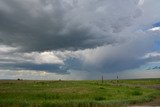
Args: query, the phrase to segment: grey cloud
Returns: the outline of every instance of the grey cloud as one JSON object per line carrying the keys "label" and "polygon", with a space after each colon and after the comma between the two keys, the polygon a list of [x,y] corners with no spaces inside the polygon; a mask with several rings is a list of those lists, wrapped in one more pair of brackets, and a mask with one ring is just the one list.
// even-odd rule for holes
{"label": "grey cloud", "polygon": [[73,60],[77,62],[73,62],[76,63],[80,66],[79,67],[78,69],[87,71],[92,72],[109,72],[113,73],[116,72],[120,72],[124,71],[138,68],[148,63],[149,62],[155,60],[153,61],[159,60],[157,57],[150,59],[152,58],[141,58],[147,53],[152,52],[155,44],[155,40],[160,36],[153,36],[153,34],[146,31],[142,32],[135,32],[126,30],[128,31],[124,33],[127,39],[128,40],[123,43],[115,45],[109,45],[102,47],[101,47],[94,49],[89,50],[81,53],[79,60]]}
{"label": "grey cloud", "polygon": [[[130,26],[135,14],[136,14],[138,9],[137,4],[137,0],[118,0],[116,3],[111,0],[100,0],[102,1],[94,0],[86,0],[88,1],[80,0],[75,0],[73,3],[72,0],[66,1],[68,0],[33,0],[35,1],[29,0],[23,0],[25,1],[17,0],[0,0],[0,38],[1,44],[5,44],[8,45],[21,47],[21,50],[26,51],[34,51],[57,50],[74,50],[81,49],[92,48],[100,46],[107,44],[113,44],[118,42],[116,36],[119,32],[127,26]],[[128,5],[130,8],[124,6],[124,4]]]}
{"label": "grey cloud", "polygon": [[2,52],[0,52],[0,69],[3,70],[27,70],[44,71],[49,72],[62,74],[66,74],[68,69],[65,65],[64,67],[63,60],[66,58],[61,58],[57,57],[57,55],[53,52],[44,52],[40,53],[36,52],[30,53],[18,53],[10,47],[5,46],[5,47],[0,46]]}
{"label": "grey cloud", "polygon": [[[10,48],[0,47],[0,69],[19,70],[31,70],[39,71],[44,70],[44,71],[62,74],[68,74],[68,71],[84,73],[85,72],[88,76],[111,72],[111,73],[120,72],[137,68],[151,61],[159,61],[159,56],[147,58],[141,58],[146,54],[156,50],[153,49],[155,45],[155,40],[159,39],[159,32],[154,33],[146,28],[153,26],[154,23],[159,22],[159,4],[153,0],[146,0],[138,5],[138,0],[116,0],[118,1],[110,0],[22,0],[0,0],[0,45],[10,46]],[[40,54],[44,52],[53,52],[50,59],[49,54],[42,55]],[[29,56],[25,56],[26,52]]]}
{"label": "grey cloud", "polygon": [[[7,63],[1,63],[1,69],[5,69],[30,70],[35,70],[39,71],[43,70],[48,72],[64,74],[68,73],[69,70],[82,71],[87,71],[88,73],[89,74],[93,72],[97,72],[104,73],[108,72],[112,73],[117,72],[121,72],[126,70],[133,69],[137,68],[151,61],[150,58],[143,58],[143,56],[147,53],[152,52],[152,50],[154,46],[154,41],[157,37],[152,35],[147,32],[134,32],[126,30],[128,31],[121,34],[126,34],[124,38],[130,38],[128,39],[124,43],[113,45],[108,45],[101,47],[96,48],[94,49],[90,49],[74,51],[54,51],[46,52],[38,53],[40,52],[24,53],[18,53],[11,51],[10,53],[2,55],[1,61]],[[156,55],[160,55],[158,54],[156,53]],[[10,59],[5,59],[8,58]]]}
{"label": "grey cloud", "polygon": [[11,63],[1,64],[0,62],[0,69],[3,70],[29,70],[42,71],[55,73],[60,74],[69,74],[68,69],[67,67],[61,65],[55,64],[41,64],[27,63]]}

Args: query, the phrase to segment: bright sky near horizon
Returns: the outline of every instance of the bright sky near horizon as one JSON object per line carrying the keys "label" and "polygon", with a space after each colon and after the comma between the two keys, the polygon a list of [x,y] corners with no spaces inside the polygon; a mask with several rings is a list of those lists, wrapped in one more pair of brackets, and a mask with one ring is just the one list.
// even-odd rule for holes
{"label": "bright sky near horizon", "polygon": [[160,4],[160,0],[0,0],[0,79],[18,79],[16,78],[30,79],[99,79],[103,74],[105,79],[114,79],[118,74],[121,79],[132,78],[160,78]]}

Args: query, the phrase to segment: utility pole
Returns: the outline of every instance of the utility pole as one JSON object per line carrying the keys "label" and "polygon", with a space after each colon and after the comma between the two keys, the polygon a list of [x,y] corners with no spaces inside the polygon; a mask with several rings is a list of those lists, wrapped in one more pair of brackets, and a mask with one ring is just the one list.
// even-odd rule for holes
{"label": "utility pole", "polygon": [[117,74],[117,85],[118,83],[119,78]]}
{"label": "utility pole", "polygon": [[102,84],[103,82],[103,74],[102,76]]}

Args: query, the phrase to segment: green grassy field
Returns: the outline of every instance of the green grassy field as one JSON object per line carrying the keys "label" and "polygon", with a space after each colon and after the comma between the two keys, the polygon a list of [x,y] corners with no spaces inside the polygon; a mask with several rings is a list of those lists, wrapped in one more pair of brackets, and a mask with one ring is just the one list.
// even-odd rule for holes
{"label": "green grassy field", "polygon": [[138,104],[151,101],[158,97],[160,97],[160,92],[159,88],[160,84],[160,79],[147,79],[145,80],[120,80],[117,82],[116,80],[112,80],[104,81],[103,83],[100,81],[46,81],[32,81],[20,80],[22,81],[14,80],[1,80],[0,83],[0,106],[4,107],[8,106],[21,107],[49,107],[47,106],[54,107],[104,107],[111,106],[115,107],[124,106],[135,104]]}

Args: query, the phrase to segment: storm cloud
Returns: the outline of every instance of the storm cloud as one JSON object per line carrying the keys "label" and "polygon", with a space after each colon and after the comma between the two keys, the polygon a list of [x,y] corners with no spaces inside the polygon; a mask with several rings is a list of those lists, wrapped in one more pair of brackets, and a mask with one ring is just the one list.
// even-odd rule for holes
{"label": "storm cloud", "polygon": [[[81,74],[86,78],[91,75],[97,75],[103,73],[115,73],[133,70],[152,62],[159,62],[159,48],[158,48],[160,37],[160,30],[159,32],[160,24],[160,16],[159,12],[160,8],[160,1],[158,0],[107,0],[33,0],[0,0],[0,71],[13,70],[13,72],[20,70],[24,72],[36,71],[43,72],[71,75],[75,72],[74,76]],[[155,57],[153,53],[158,53]]]}
{"label": "storm cloud", "polygon": [[[119,42],[117,38],[118,33],[123,29],[128,26],[130,26],[133,20],[140,15],[140,10],[137,5],[139,0],[120,0],[115,3],[114,1],[110,0],[77,0],[34,0],[36,1],[28,0],[23,1],[19,0],[0,0],[0,40],[2,44],[21,47],[22,50],[27,51],[35,51],[58,50],[74,50],[92,48],[108,44],[113,44]],[[123,6],[126,4],[128,7]]]}

